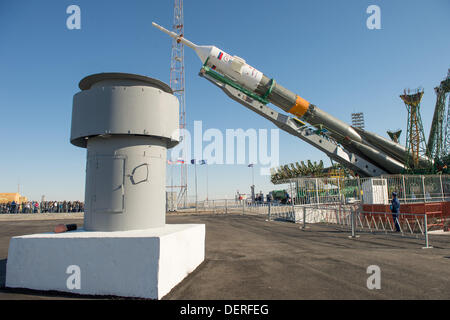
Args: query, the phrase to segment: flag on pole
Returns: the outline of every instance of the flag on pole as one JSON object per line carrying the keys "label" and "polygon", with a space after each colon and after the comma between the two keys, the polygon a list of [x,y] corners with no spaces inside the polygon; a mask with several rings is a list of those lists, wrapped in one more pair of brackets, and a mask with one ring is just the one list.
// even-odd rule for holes
{"label": "flag on pole", "polygon": [[184,160],[183,159],[179,159],[178,158],[177,163],[181,163],[184,164]]}

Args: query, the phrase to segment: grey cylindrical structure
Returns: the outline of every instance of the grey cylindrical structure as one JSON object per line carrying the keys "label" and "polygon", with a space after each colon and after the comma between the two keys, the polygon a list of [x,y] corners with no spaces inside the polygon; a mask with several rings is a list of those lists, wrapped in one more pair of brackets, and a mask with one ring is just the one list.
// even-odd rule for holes
{"label": "grey cylindrical structure", "polygon": [[77,146],[87,148],[84,230],[93,231],[117,231],[143,229],[165,226],[165,178],[167,149],[176,145],[179,141],[179,129],[178,101],[169,86],[158,80],[138,75],[119,73],[102,73],[89,76],[80,81],[79,87],[82,91],[74,95],[72,115],[71,143]]}

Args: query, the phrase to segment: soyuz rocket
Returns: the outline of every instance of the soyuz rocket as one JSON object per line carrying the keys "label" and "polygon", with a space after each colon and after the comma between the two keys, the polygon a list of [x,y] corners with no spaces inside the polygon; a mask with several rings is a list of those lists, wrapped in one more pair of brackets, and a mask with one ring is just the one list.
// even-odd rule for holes
{"label": "soyuz rocket", "polygon": [[[403,146],[378,135],[361,129],[356,129],[344,122],[324,111],[300,96],[287,89],[255,68],[246,63],[244,59],[237,56],[233,56],[214,46],[200,46],[193,43],[182,36],[168,30],[153,22],[152,25],[176,40],[194,50],[204,66],[234,83],[257,97],[260,97],[302,120],[319,129],[326,129],[331,137],[349,150],[373,161],[390,173],[401,173],[405,166],[408,151]],[[420,165],[427,165],[431,160],[422,156],[419,160]]]}

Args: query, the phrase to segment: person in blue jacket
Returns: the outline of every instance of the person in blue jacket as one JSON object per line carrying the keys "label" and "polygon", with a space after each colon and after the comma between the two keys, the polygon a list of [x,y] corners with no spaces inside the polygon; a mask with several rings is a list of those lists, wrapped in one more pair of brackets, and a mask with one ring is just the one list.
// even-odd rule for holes
{"label": "person in blue jacket", "polygon": [[401,231],[400,228],[398,221],[398,217],[400,210],[400,203],[397,197],[397,193],[393,191],[392,196],[392,200],[390,208],[392,213],[393,218],[396,230],[396,232],[400,232]]}

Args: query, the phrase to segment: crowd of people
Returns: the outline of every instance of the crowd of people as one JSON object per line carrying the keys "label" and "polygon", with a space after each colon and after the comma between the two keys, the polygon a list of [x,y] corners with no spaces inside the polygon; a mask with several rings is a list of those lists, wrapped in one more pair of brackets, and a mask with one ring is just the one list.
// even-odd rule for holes
{"label": "crowd of people", "polygon": [[84,212],[84,203],[80,201],[40,201],[42,202],[35,201],[21,202],[17,202],[12,201],[7,203],[0,203],[0,214],[23,213],[61,213],[80,212]]}

